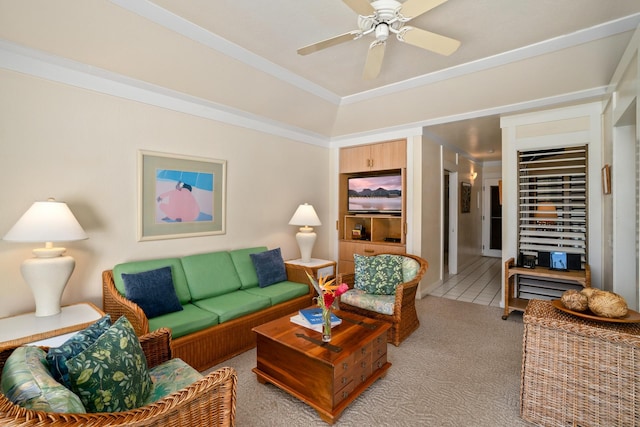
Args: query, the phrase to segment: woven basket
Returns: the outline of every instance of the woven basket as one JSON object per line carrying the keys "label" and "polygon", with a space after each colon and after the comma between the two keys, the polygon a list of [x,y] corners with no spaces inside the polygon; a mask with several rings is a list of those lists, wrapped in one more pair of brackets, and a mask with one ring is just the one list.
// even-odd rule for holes
{"label": "woven basket", "polygon": [[537,425],[548,426],[640,426],[640,324],[599,322],[580,318],[556,309],[548,301],[530,300],[524,315],[523,359],[522,366],[520,409],[522,418]]}

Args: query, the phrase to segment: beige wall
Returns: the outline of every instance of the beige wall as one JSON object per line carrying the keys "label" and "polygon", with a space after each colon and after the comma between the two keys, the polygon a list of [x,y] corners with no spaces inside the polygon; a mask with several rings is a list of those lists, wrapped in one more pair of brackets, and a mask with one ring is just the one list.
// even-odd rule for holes
{"label": "beige wall", "polygon": [[[51,197],[67,202],[89,236],[87,241],[67,243],[68,253],[76,259],[76,269],[63,296],[63,304],[87,300],[102,306],[100,273],[117,263],[130,260],[263,245],[282,248],[285,259],[299,256],[294,236],[297,229],[287,224],[298,203],[308,202],[314,205],[324,225],[316,228],[318,239],[313,253],[315,257],[330,257],[329,180],[329,150],[276,136],[118,98],[0,69],[0,179],[4,188],[0,193],[0,235],[4,235],[33,202]],[[227,231],[225,235],[142,242],[137,242],[137,156],[140,149],[227,160]],[[34,305],[32,296],[19,271],[20,263],[31,255],[31,250],[40,245],[0,241],[0,317],[32,310]]]}
{"label": "beige wall", "polygon": [[603,287],[619,294],[625,298],[630,308],[637,310],[640,305],[640,264],[638,258],[638,243],[640,239],[638,225],[639,221],[638,216],[640,199],[639,176],[640,129],[637,125],[640,121],[640,112],[637,101],[640,90],[640,28],[635,33],[618,66],[611,81],[612,96],[604,111],[605,131],[603,155],[603,164],[611,164],[612,186],[611,194],[603,196],[603,233],[605,244],[603,250]]}

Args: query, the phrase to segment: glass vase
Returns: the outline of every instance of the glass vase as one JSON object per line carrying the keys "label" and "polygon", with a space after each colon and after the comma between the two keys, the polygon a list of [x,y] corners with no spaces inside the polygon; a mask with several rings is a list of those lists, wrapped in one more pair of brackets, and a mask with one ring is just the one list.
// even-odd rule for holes
{"label": "glass vase", "polygon": [[322,306],[322,317],[323,323],[322,321],[323,326],[322,331],[322,342],[330,342],[332,337],[331,322],[331,311],[330,307],[326,307]]}

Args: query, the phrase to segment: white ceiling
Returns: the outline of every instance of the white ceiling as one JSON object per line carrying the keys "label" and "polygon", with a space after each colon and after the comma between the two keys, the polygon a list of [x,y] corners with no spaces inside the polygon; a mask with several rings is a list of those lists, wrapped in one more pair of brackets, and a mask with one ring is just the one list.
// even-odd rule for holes
{"label": "white ceiling", "polygon": [[[357,29],[357,14],[340,0],[273,0],[265,1],[245,0],[222,1],[198,0],[152,0],[155,4],[247,50],[340,97],[344,101],[378,90],[401,91],[415,79],[456,77],[456,68],[466,67],[468,72],[490,66],[495,61],[514,61],[607,36],[626,27],[611,23],[632,15],[631,27],[639,23],[640,1],[634,0],[450,0],[411,21],[410,25],[461,40],[461,47],[448,58],[401,42],[390,36],[380,76],[373,80],[363,80],[361,76],[368,47],[373,39],[371,35],[322,50],[306,56],[297,55],[296,50],[300,47]],[[478,160],[487,161],[500,159],[500,132],[498,115],[433,126],[426,130],[430,135]],[[627,43],[631,33],[619,43]]]}
{"label": "white ceiling", "polygon": [[[401,42],[390,36],[380,74],[375,80],[363,80],[361,76],[371,36],[354,40],[302,57],[295,52],[300,47],[357,29],[357,15],[341,0],[74,0],[55,2],[0,0],[0,51],[6,42],[81,64],[80,71],[115,75],[146,90],[151,89],[191,102],[196,109],[242,115],[296,135],[298,139],[339,145],[347,139],[364,135],[380,135],[400,129],[423,128],[427,136],[480,161],[500,160],[499,115],[602,98],[617,64],[636,27],[640,24],[640,0],[450,0],[411,21],[410,25],[460,40],[462,46],[448,58]],[[22,71],[16,61],[7,68]],[[31,72],[40,76],[37,66]]]}

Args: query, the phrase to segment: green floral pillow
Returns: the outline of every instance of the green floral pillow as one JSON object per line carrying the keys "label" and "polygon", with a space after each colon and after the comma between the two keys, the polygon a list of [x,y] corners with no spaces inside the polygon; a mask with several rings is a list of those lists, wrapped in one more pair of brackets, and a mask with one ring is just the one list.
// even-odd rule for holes
{"label": "green floral pillow", "polygon": [[369,261],[370,257],[354,254],[354,288],[357,289],[366,290],[367,285],[370,281],[369,272]]}
{"label": "green floral pillow", "polygon": [[54,379],[70,389],[71,385],[69,380],[68,371],[66,364],[67,360],[70,359],[86,349],[98,339],[111,325],[111,316],[107,314],[86,328],[73,335],[59,347],[51,347],[46,356],[50,371]]}
{"label": "green floral pillow", "polygon": [[147,368],[146,359],[134,330],[126,317],[122,316],[88,348],[78,355],[67,361],[71,388],[80,398],[87,412],[115,412],[128,410],[143,406],[150,392],[152,383]]}
{"label": "green floral pillow", "polygon": [[402,260],[404,257],[396,255],[378,255],[369,258],[368,267],[368,281],[365,285],[364,291],[370,294],[385,295],[391,295],[395,294],[396,285],[403,283],[403,265]]}

